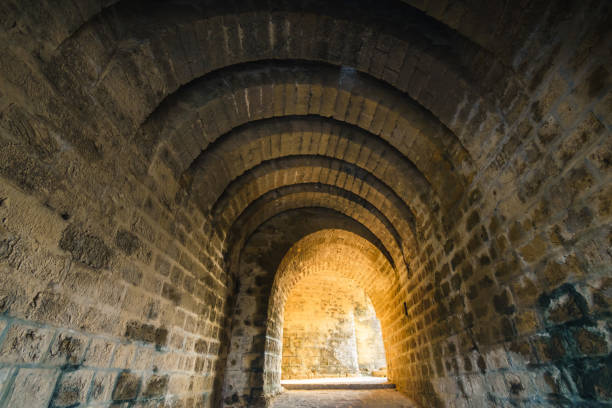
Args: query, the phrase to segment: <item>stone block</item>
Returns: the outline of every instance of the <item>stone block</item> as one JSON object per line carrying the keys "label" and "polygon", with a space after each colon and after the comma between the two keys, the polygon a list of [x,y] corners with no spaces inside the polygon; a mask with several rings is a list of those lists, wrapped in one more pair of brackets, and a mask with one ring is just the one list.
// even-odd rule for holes
{"label": "stone block", "polygon": [[162,296],[167,299],[171,301],[175,304],[179,304],[181,301],[182,296],[181,291],[174,286],[170,284],[166,283],[164,283],[162,290]]}
{"label": "stone block", "polygon": [[203,339],[199,339],[199,340],[195,342],[194,349],[195,352],[201,354],[206,354],[208,351],[208,343],[207,341]]}
{"label": "stone block", "polygon": [[535,311],[531,310],[527,310],[521,312],[517,314],[515,319],[517,331],[518,331],[519,335],[535,331],[539,327],[539,323],[537,315]]}
{"label": "stone block", "polygon": [[167,390],[169,379],[168,375],[153,375],[144,381],[146,384],[143,391],[141,393],[143,397],[153,398],[160,397],[164,396]]}
{"label": "stone block", "polygon": [[[9,0],[1,8],[0,77],[8,84],[0,92],[0,383],[8,377],[17,389],[0,393],[0,406],[48,406],[55,386],[57,406],[83,405],[87,370],[100,367],[99,392],[88,393],[98,406],[124,406],[155,406],[169,388],[168,406],[196,407],[218,377],[216,360],[229,348],[229,367],[243,367],[248,380],[227,380],[245,388],[227,392],[244,406],[261,391],[263,377],[269,390],[278,386],[280,360],[296,375],[301,365],[339,375],[354,367],[339,367],[349,348],[340,323],[326,325],[310,313],[301,318],[311,326],[289,331],[282,351],[283,305],[267,302],[280,257],[301,233],[326,226],[328,219],[308,216],[274,225],[271,216],[298,205],[330,207],[344,217],[338,224],[368,236],[389,251],[398,268],[376,264],[359,283],[378,296],[391,376],[423,406],[547,405],[545,392],[565,395],[569,404],[611,403],[609,319],[612,307],[609,277],[612,260],[608,183],[612,156],[609,45],[609,0],[561,2],[543,0],[522,8],[507,1],[391,1],[352,7],[313,1],[224,5],[209,1],[205,11],[146,1],[105,10],[112,1],[24,2]],[[276,194],[278,185],[302,182],[312,175],[317,188],[326,183],[355,192],[359,199],[296,187],[291,194]],[[303,167],[285,168],[264,179],[259,163],[287,155],[301,156]],[[229,276],[224,251],[233,235],[239,238],[235,260],[250,264]],[[487,402],[480,377],[468,377],[504,373],[503,387]],[[525,372],[557,368],[534,393]],[[252,214],[229,227],[242,209],[264,191],[275,201],[258,201]],[[250,301],[229,302],[234,281],[249,287]],[[322,166],[325,155],[364,169],[355,172]],[[209,210],[228,183],[245,190],[227,190],[218,220]],[[379,177],[398,197],[373,188]],[[266,234],[256,237],[259,222],[270,219]],[[225,333],[228,317],[234,318],[232,339]],[[412,208],[416,214],[416,240],[412,246]],[[30,324],[1,323],[12,318],[32,320]],[[325,339],[324,347],[306,347],[318,337]],[[560,378],[574,380],[563,394]],[[358,263],[346,275],[361,276]],[[41,367],[62,366],[43,375]],[[28,200],[13,200],[16,194],[28,195]],[[117,37],[117,26],[130,28]],[[308,258],[303,250],[295,265]]]}
{"label": "stone block", "polygon": [[530,242],[519,250],[520,253],[524,260],[528,262],[532,262],[536,261],[544,256],[546,251],[546,242],[544,238],[537,234]]}
{"label": "stone block", "polygon": [[17,368],[11,367],[7,367],[5,368],[0,368],[0,396],[4,394],[5,386],[7,386],[10,381],[15,373],[17,372]]}
{"label": "stone block", "polygon": [[89,339],[84,336],[66,332],[60,332],[56,337],[45,360],[47,364],[59,365],[68,364],[75,365],[81,363],[86,349],[89,343]]}
{"label": "stone block", "polygon": [[138,237],[132,233],[124,229],[120,229],[117,233],[115,239],[115,245],[123,252],[128,256],[133,254],[139,249],[141,245],[140,241]]}
{"label": "stone block", "polygon": [[139,392],[141,384],[141,376],[136,374],[125,371],[118,375],[119,376],[113,390],[112,396],[113,400],[120,401],[128,400],[132,400],[136,398]]}
{"label": "stone block", "polygon": [[129,263],[125,263],[121,268],[121,275],[124,281],[128,283],[138,287],[141,283],[143,278],[143,272],[135,264]]}
{"label": "stone block", "polygon": [[70,252],[75,260],[83,263],[95,269],[106,268],[108,265],[112,256],[112,251],[106,245],[102,239],[71,223],[64,231],[58,246],[64,250]]}
{"label": "stone block", "polygon": [[98,402],[107,401],[111,400],[111,396],[117,375],[116,373],[112,372],[104,373],[106,372],[96,372],[93,380],[89,397],[91,402]]}
{"label": "stone block", "polygon": [[0,362],[11,363],[36,363],[41,361],[49,346],[52,340],[53,330],[22,325],[23,324],[13,324],[9,328],[3,343],[0,349]]}
{"label": "stone block", "polygon": [[59,408],[70,407],[77,406],[86,402],[89,389],[94,374],[94,370],[76,370],[78,371],[67,372],[62,375],[59,380],[52,401],[53,406]]}
{"label": "stone block", "polygon": [[136,357],[133,363],[130,368],[134,370],[149,370],[155,368],[155,354],[159,352],[152,348],[147,346],[143,347],[139,347],[137,351]]}
{"label": "stone block", "polygon": [[157,272],[161,274],[163,276],[167,276],[170,274],[171,266],[170,264],[162,255],[158,254],[156,258],[155,264],[155,268]]}
{"label": "stone block", "polygon": [[131,366],[129,365],[133,362],[136,352],[136,346],[132,344],[118,344],[115,351],[112,363],[112,367],[117,368],[126,368]]}
{"label": "stone block", "polygon": [[72,301],[70,297],[64,294],[50,290],[44,290],[37,293],[33,300],[29,305],[29,309],[27,312],[27,318],[35,321],[52,323],[52,324],[66,327],[83,318],[85,311],[82,306]]}
{"label": "stone block", "polygon": [[110,363],[113,356],[113,352],[115,348],[115,344],[105,339],[99,338],[95,338],[91,340],[91,343],[87,351],[83,364],[89,367],[99,367],[103,368],[108,367]]}
{"label": "stone block", "polygon": [[18,372],[11,392],[6,401],[7,407],[47,407],[53,393],[56,381],[60,371],[51,369],[22,368]]}
{"label": "stone block", "polygon": [[591,328],[582,327],[574,330],[573,337],[579,352],[585,355],[604,355],[608,353],[610,346],[610,342],[606,337],[605,333]]}
{"label": "stone block", "polygon": [[127,323],[125,334],[125,337],[131,340],[134,340],[152,343],[159,347],[166,345],[168,340],[168,330],[163,327],[156,327],[152,325],[143,323],[136,321],[131,321]]}

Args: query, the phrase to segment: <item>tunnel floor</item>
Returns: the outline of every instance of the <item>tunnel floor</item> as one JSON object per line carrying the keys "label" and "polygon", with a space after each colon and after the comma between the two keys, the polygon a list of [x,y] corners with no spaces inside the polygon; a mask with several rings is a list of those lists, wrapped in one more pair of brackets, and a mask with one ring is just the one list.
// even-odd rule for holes
{"label": "tunnel floor", "polygon": [[293,390],[342,389],[350,390],[363,389],[376,389],[395,388],[394,384],[389,383],[386,377],[379,377],[364,376],[360,377],[345,377],[302,379],[282,380],[281,385],[287,390]]}
{"label": "tunnel floor", "polygon": [[359,408],[412,408],[417,406],[412,401],[397,391],[392,389],[377,389],[373,390],[300,390],[286,391],[274,399],[271,408],[338,408],[342,407]]}

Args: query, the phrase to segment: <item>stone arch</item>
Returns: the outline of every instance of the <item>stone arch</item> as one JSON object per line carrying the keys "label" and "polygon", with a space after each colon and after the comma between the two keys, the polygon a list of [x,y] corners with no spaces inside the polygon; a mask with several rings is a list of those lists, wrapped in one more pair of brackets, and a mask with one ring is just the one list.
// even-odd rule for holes
{"label": "stone arch", "polygon": [[265,221],[282,212],[292,209],[308,207],[321,207],[331,209],[348,216],[364,226],[378,238],[391,258],[390,262],[405,274],[409,259],[404,258],[401,246],[396,238],[398,235],[395,229],[383,215],[371,208],[368,203],[348,191],[329,186],[312,184],[310,191],[306,189],[302,190],[295,185],[287,187],[279,192],[273,191],[263,196],[241,213],[232,225],[228,242],[228,261],[231,266],[240,252],[235,251],[241,247],[246,239]]}
{"label": "stone arch", "polygon": [[[144,34],[159,33],[151,45],[142,45],[140,50],[153,55],[161,61],[167,89],[171,91],[181,84],[187,83],[192,74],[199,76],[220,67],[264,57],[330,61],[368,71],[400,88],[409,89],[429,105],[434,91],[424,91],[420,84],[416,86],[403,76],[410,74],[418,75],[431,86],[438,84],[453,84],[463,89],[451,95],[455,107],[460,105],[465,92],[472,98],[478,98],[480,91],[471,89],[470,80],[485,78],[486,84],[501,88],[500,79],[506,77],[512,78],[512,69],[504,63],[492,64],[485,76],[476,64],[487,59],[497,62],[494,55],[441,24],[410,7],[391,1],[375,7],[364,5],[359,14],[347,16],[342,7],[331,7],[322,1],[316,13],[302,14],[302,6],[298,3],[279,4],[276,13],[267,13],[265,2],[252,2],[250,10],[232,17],[226,15],[234,10],[223,3],[211,2],[204,7],[168,4],[151,6],[149,2],[127,1],[118,4],[83,26],[72,39],[63,39],[62,49],[74,53],[76,48],[72,45],[88,35],[110,48],[120,40],[125,44],[138,41]],[[432,67],[431,74],[415,70],[416,64],[422,58]],[[437,108],[449,122],[452,120],[451,104]],[[133,69],[140,69],[138,58],[133,58],[131,62],[125,61]],[[340,41],[341,36],[348,33],[353,42],[348,44]],[[390,53],[385,41],[394,45],[398,52]],[[218,40],[226,47],[210,47],[210,43]],[[204,53],[210,57],[205,61],[199,60],[196,56]],[[139,95],[138,99],[148,100],[149,96]],[[209,31],[202,30],[202,27],[210,27]],[[505,89],[499,89],[500,97]]]}
{"label": "stone arch", "polygon": [[399,295],[400,285],[393,272],[392,267],[377,249],[361,238],[349,232],[338,230],[323,230],[304,237],[288,251],[275,274],[268,309],[264,371],[264,393],[271,394],[278,392],[280,385],[280,365],[282,345],[282,334],[284,305],[293,286],[307,275],[324,271],[328,274],[337,274],[354,281],[365,290],[372,301],[383,328],[383,339],[387,352],[388,364],[391,368],[399,357],[397,347],[390,338],[396,325],[395,317],[391,311],[394,297]]}
{"label": "stone arch", "polygon": [[[206,77],[179,91],[179,104],[169,102],[170,106],[161,110],[160,114],[145,124],[142,130],[142,137],[150,137],[167,143],[166,149],[160,149],[164,154],[173,156],[174,170],[179,175],[212,142],[232,129],[250,121],[288,115],[310,115],[330,117],[352,125],[379,136],[413,162],[445,203],[449,203],[465,188],[471,177],[471,160],[455,136],[426,111],[397,91],[377,85],[356,72],[345,74],[341,68],[315,65],[282,65],[279,61],[272,64],[252,64],[228,70],[228,75],[208,81]],[[151,142],[142,142],[142,146],[150,146]]]}
{"label": "stone arch", "polygon": [[[265,238],[280,233],[283,250],[300,236],[284,230],[298,222],[287,213],[312,216],[317,227],[341,225],[369,240],[394,265],[405,296],[394,304],[394,313],[406,323],[401,330],[402,364],[393,368],[398,387],[422,405],[480,404],[515,405],[527,400],[544,405],[564,401],[576,405],[608,404],[609,373],[610,171],[610,1],[569,2],[540,1],[521,8],[505,0],[458,2],[435,0],[224,2],[217,0],[30,1],[6,0],[0,6],[0,356],[11,378],[0,386],[0,400],[14,406],[40,392],[46,402],[92,394],[70,392],[72,378],[91,385],[91,373],[109,375],[111,387],[133,383],[146,394],[149,384],[172,384],[157,395],[109,395],[101,404],[146,404],[157,398],[171,405],[215,405],[229,324],[237,281],[246,275],[229,273],[223,258],[256,259],[270,270]],[[393,234],[369,210],[345,199],[331,218],[306,206],[328,206],[331,198],[313,200],[307,192],[281,197],[278,208],[253,206],[228,231],[219,231],[206,209],[217,200],[193,196],[188,188],[192,169],[222,175],[228,167],[208,161],[209,143],[249,129],[297,119],[306,121],[338,123],[348,133],[344,141],[364,131],[385,154],[375,166],[326,151],[327,157],[352,162],[383,181],[412,209],[418,222],[416,252],[405,260]],[[202,83],[217,84],[203,125],[190,116]],[[36,333],[36,360],[10,347],[20,343],[22,333]],[[17,392],[29,373],[44,371],[44,386],[29,393]],[[408,189],[385,172],[405,168],[419,181]],[[110,343],[112,362],[90,358],[100,340]],[[81,353],[57,357],[65,339]],[[248,160],[232,170],[237,177],[255,167]],[[296,155],[315,156],[308,149],[279,154],[274,160]],[[435,157],[444,168],[433,168],[426,158]],[[368,227],[342,215],[338,211],[359,217]],[[428,131],[411,139],[415,126]],[[298,140],[298,132],[288,132],[287,140]],[[423,198],[410,195],[428,190]]]}
{"label": "stone arch", "polygon": [[265,162],[254,168],[247,174],[234,181],[215,204],[212,212],[215,218],[214,223],[224,229],[223,225],[231,225],[238,216],[251,202],[271,191],[291,185],[301,185],[305,187],[313,184],[326,185],[333,185],[361,196],[370,203],[377,202],[376,210],[383,214],[396,229],[398,236],[416,251],[418,247],[415,235],[415,221],[414,216],[408,207],[383,183],[362,169],[352,166],[345,162],[332,161],[310,156],[290,156],[278,160]]}
{"label": "stone arch", "polygon": [[[429,207],[436,206],[436,201],[427,182],[419,171],[396,150],[373,135],[364,132],[355,127],[348,127],[332,120],[307,116],[303,117],[291,117],[249,122],[247,126],[237,128],[214,143],[194,161],[189,169],[182,174],[189,180],[186,188],[194,188],[197,180],[198,189],[207,196],[199,199],[200,203],[209,203],[214,206],[232,180],[251,171],[255,167],[263,163],[289,156],[304,156],[333,158],[359,166],[386,184],[410,207],[416,218],[422,218],[421,224],[426,223]],[[236,166],[226,166],[223,174],[207,171],[209,167],[218,162],[225,163],[236,163]],[[285,138],[298,143],[288,143],[288,148],[281,149],[276,146],[277,140]]]}

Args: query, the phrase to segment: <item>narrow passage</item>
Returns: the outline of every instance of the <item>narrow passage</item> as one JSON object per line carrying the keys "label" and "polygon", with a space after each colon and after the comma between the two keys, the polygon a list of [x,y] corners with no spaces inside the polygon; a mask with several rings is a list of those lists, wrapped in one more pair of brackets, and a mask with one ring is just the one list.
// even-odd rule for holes
{"label": "narrow passage", "polygon": [[392,389],[377,389],[373,390],[314,390],[316,391],[302,390],[286,391],[277,397],[272,404],[272,408],[361,408],[412,408],[417,406],[412,401],[397,391]]}

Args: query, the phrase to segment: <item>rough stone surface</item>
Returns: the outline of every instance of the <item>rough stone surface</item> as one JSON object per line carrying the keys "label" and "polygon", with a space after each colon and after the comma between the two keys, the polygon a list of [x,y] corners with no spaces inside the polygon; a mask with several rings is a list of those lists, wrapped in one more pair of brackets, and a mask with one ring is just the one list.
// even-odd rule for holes
{"label": "rough stone surface", "polygon": [[15,383],[9,393],[6,397],[6,407],[40,407],[47,406],[51,398],[57,377],[59,373],[58,370],[30,369],[25,368],[19,370],[15,378]]}
{"label": "rough stone surface", "polygon": [[63,374],[59,381],[54,395],[52,401],[52,406],[61,407],[77,406],[87,402],[87,396],[94,372],[91,370],[77,370],[79,371],[70,372]]}
{"label": "rough stone surface", "polygon": [[546,0],[521,4],[505,1],[450,2],[443,0],[232,2],[213,0],[32,2],[7,0],[0,5],[0,379],[0,405],[42,407],[57,404],[152,406],[256,407],[281,389],[284,313],[292,288],[311,276],[343,277],[367,292],[380,323],[389,379],[418,406],[604,406],[612,403],[610,391],[612,232],[612,99],[610,1],[564,2]]}
{"label": "rough stone surface", "polygon": [[357,391],[353,390],[322,390],[320,391],[287,391],[274,399],[271,405],[274,408],[323,408],[342,407],[365,408],[385,407],[388,408],[410,408],[418,406],[395,390],[361,390]]}
{"label": "rough stone surface", "polygon": [[119,376],[115,385],[112,396],[114,400],[120,401],[127,400],[133,400],[138,395],[141,384],[141,378],[137,374],[126,372],[122,372]]}
{"label": "rough stone surface", "polygon": [[[285,307],[283,334],[282,379],[355,376],[361,374],[371,374],[372,370],[385,369],[386,365],[382,335],[371,303],[363,291],[351,281],[321,276],[313,276],[302,281],[292,289]],[[365,321],[374,319],[374,326]]]}
{"label": "rough stone surface", "polygon": [[41,361],[52,339],[53,331],[46,329],[42,329],[21,325],[14,325],[9,328],[0,351],[0,360],[4,362],[27,363],[35,363]]}
{"label": "rough stone surface", "polygon": [[75,260],[82,262],[95,269],[107,267],[110,260],[111,252],[102,239],[78,228],[77,226],[71,225],[65,230],[59,243],[60,248],[70,252]]}

